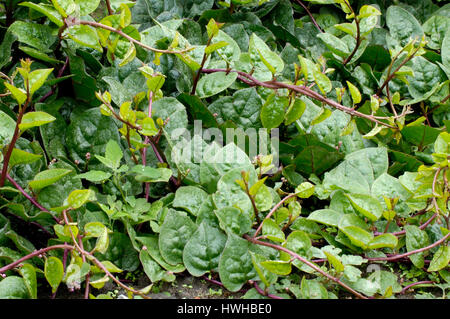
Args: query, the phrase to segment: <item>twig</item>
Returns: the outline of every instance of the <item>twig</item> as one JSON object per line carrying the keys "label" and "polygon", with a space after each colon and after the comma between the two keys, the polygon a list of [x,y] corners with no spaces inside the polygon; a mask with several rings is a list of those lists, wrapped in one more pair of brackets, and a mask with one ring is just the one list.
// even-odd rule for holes
{"label": "twig", "polygon": [[105,0],[107,9],[109,15],[113,15],[114,13],[114,12],[111,6],[110,0]]}
{"label": "twig", "polygon": [[425,284],[432,284],[435,282],[431,281],[418,281],[420,282],[416,282],[408,285],[404,287],[400,293],[401,294],[405,294],[408,290],[409,289],[414,286]]}
{"label": "twig", "polygon": [[[292,193],[285,197],[272,208],[270,212],[266,215],[265,219],[267,219],[271,217],[285,201],[297,195],[294,193]],[[261,223],[255,232],[255,233],[253,236],[254,240],[256,237],[260,232],[262,228],[262,223]]]}
{"label": "twig", "polygon": [[48,251],[56,249],[62,249],[73,250],[74,246],[66,244],[57,244],[59,245],[55,245],[43,248],[39,250],[37,250],[1,268],[0,269],[0,274],[2,274],[9,270],[10,270],[21,264],[23,262],[29,259],[40,255],[47,252]]}
{"label": "twig", "polygon": [[250,280],[249,282],[251,285],[252,283],[254,287],[260,295],[268,297],[272,299],[284,299],[284,298],[268,293],[267,293],[262,289],[259,286],[255,281]]}
{"label": "twig", "polygon": [[320,101],[344,112],[354,116],[364,118],[389,128],[396,129],[396,127],[380,120],[386,118],[376,118],[372,115],[366,114],[359,112],[352,108],[347,107],[338,103],[333,100],[327,98],[305,86],[299,86],[275,81],[271,81],[263,82],[258,80],[249,74],[241,71],[232,70],[224,69],[202,69],[202,73],[227,72],[234,72],[238,73],[238,79],[239,76],[247,78],[249,81],[253,82],[253,86],[260,86],[273,89],[278,89],[285,88],[296,92],[309,97]]}
{"label": "twig", "polygon": [[243,237],[252,243],[269,247],[285,252],[292,256],[293,258],[297,259],[321,274],[327,278],[338,284],[348,291],[353,294],[357,297],[361,299],[369,299],[353,289],[346,284],[339,280],[338,278],[334,277],[323,270],[318,266],[309,261],[303,257],[288,249],[284,247],[274,244],[257,240],[247,235]]}
{"label": "twig", "polygon": [[362,41],[361,42],[360,26],[359,19],[357,18],[355,13],[353,9],[348,2],[348,1],[344,0],[345,3],[355,17],[354,21],[355,21],[357,31],[356,38],[356,42],[355,46],[353,50],[347,58],[343,61],[343,65],[346,66],[351,60],[356,53]]}
{"label": "twig", "polygon": [[320,27],[310,11],[309,10],[307,6],[301,1],[300,0],[296,0],[299,5],[302,6],[307,13],[311,19],[314,25],[315,25],[319,32],[324,33],[324,32]]}
{"label": "twig", "polygon": [[364,258],[370,261],[391,261],[396,260],[415,254],[431,249],[439,245],[444,242],[450,237],[450,233],[447,234],[447,235],[443,237],[439,240],[428,246],[415,250],[406,253],[393,255],[388,257]]}
{"label": "twig", "polygon": [[192,50],[193,48],[184,49],[179,51],[157,49],[149,46],[133,38],[122,31],[106,25],[97,22],[80,20],[73,18],[65,18],[68,27],[75,25],[88,25],[94,27],[101,28],[118,34],[126,39],[131,42],[143,48],[157,53],[174,54],[181,54]]}

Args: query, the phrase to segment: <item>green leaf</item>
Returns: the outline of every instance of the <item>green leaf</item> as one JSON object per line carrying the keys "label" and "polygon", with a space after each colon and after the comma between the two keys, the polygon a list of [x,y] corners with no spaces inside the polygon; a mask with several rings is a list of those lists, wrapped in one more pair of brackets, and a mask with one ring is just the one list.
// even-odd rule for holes
{"label": "green leaf", "polygon": [[300,118],[303,114],[306,108],[306,105],[304,101],[299,99],[295,99],[290,105],[285,115],[284,123],[286,126],[291,124]]}
{"label": "green leaf", "polygon": [[410,39],[417,39],[420,41],[424,33],[420,24],[415,17],[406,10],[399,6],[390,6],[386,12],[386,23],[390,31],[391,36],[400,41],[401,45],[406,45]]}
{"label": "green leaf", "polygon": [[340,273],[344,271],[344,266],[340,260],[337,257],[330,253],[326,251],[323,251],[327,258],[329,262],[333,267],[336,271],[338,273]]}
{"label": "green leaf", "polygon": [[249,280],[253,280],[257,278],[257,274],[253,266],[252,259],[249,250],[250,245],[248,241],[233,234],[228,234],[228,239],[219,261],[219,274],[221,282],[223,283],[226,289],[232,292],[235,292],[241,289],[244,284]]}
{"label": "green leaf", "polygon": [[[429,244],[429,241],[427,233],[416,226],[410,225],[405,226],[406,234],[406,247],[408,252],[416,250],[425,247]],[[414,265],[418,268],[423,268],[425,264],[424,261],[424,253],[420,252],[409,256]]]}
{"label": "green leaf", "polygon": [[109,239],[108,230],[105,226],[97,239],[96,244],[94,248],[94,251],[97,252],[104,254],[107,250],[109,245]]}
{"label": "green leaf", "polygon": [[91,48],[103,53],[103,49],[99,42],[98,36],[94,29],[89,26],[85,25],[73,25],[68,30],[68,36],[74,41],[82,45]]}
{"label": "green leaf", "polygon": [[183,251],[183,262],[190,274],[197,277],[202,275],[216,268],[219,264],[219,259],[226,243],[227,237],[222,231],[212,226],[206,221],[202,222],[192,237],[187,243]]}
{"label": "green leaf", "polygon": [[307,233],[301,230],[294,230],[287,238],[283,246],[292,251],[304,257],[307,257],[310,249],[312,247],[311,240]]}
{"label": "green leaf", "polygon": [[231,121],[244,130],[248,128],[261,128],[260,115],[260,111],[263,104],[260,96],[255,88],[245,88],[237,91],[231,96],[222,97],[207,106],[211,114],[216,114],[215,118],[219,124],[221,124],[227,121]]}
{"label": "green leaf", "polygon": [[284,121],[285,111],[289,104],[289,99],[285,96],[279,96],[274,93],[269,96],[264,104],[261,109],[261,113],[260,115],[263,126],[268,129],[276,128]]}
{"label": "green leaf", "polygon": [[353,102],[354,105],[360,103],[362,98],[361,99],[361,94],[358,88],[354,85],[348,81],[347,80],[347,84],[352,98]]}
{"label": "green leaf", "polygon": [[56,169],[51,169],[42,171],[40,172],[35,176],[34,176],[33,180],[29,182],[29,186],[35,191],[38,191],[42,189],[55,183],[62,178],[72,172],[72,170],[59,168],[54,168]]}
{"label": "green leaf", "polygon": [[24,43],[34,48],[43,52],[51,52],[50,48],[57,39],[57,28],[53,28],[48,25],[34,23],[21,21],[15,21],[9,28],[8,30],[18,37],[19,42]]}
{"label": "green leaf", "polygon": [[94,201],[96,200],[96,196],[94,191],[90,189],[85,189],[87,190],[75,190],[70,193],[66,200],[67,204],[68,205],[73,209],[77,209],[84,205],[86,202],[90,201]]}
{"label": "green leaf", "polygon": [[283,60],[279,56],[279,55],[272,51],[263,40],[254,33],[250,36],[249,47],[249,51],[251,58],[255,63],[262,62],[266,67],[269,65],[275,73],[281,73],[284,68],[284,64]]}
{"label": "green leaf", "polygon": [[16,165],[20,165],[29,164],[34,162],[42,158],[42,155],[34,154],[15,148],[14,148],[11,154],[10,160],[9,163],[9,167],[11,168]]}
{"label": "green leaf", "polygon": [[206,98],[217,94],[225,90],[233,84],[237,78],[237,72],[231,72],[227,74],[224,72],[217,72],[202,76],[198,82],[197,87],[197,92],[196,90],[197,95],[201,98]]}
{"label": "green leaf", "polygon": [[195,231],[197,227],[193,221],[188,217],[186,213],[170,209],[166,216],[160,230],[159,246],[163,259],[170,264],[175,265],[182,262],[183,251],[185,246]]}
{"label": "green leaf", "polygon": [[30,128],[43,125],[54,121],[56,118],[49,114],[45,112],[39,111],[35,111],[37,112],[29,112],[24,115],[20,124],[19,125],[19,130],[24,131]]}
{"label": "green leaf", "polygon": [[304,182],[302,183],[296,187],[295,191],[296,195],[300,198],[307,198],[311,197],[314,193],[315,189],[315,186],[312,184],[308,182]]}
{"label": "green leaf", "polygon": [[439,248],[434,254],[433,258],[431,261],[427,271],[429,272],[434,271],[438,271],[448,266],[450,262],[450,247],[446,245],[443,245],[439,247]]}
{"label": "green leaf", "polygon": [[26,101],[27,97],[26,91],[25,91],[22,89],[16,87],[7,82],[4,82],[4,84],[19,105],[21,105]]}
{"label": "green leaf", "polygon": [[383,248],[387,247],[393,249],[397,246],[398,242],[398,241],[397,237],[391,234],[387,233],[388,234],[384,234],[377,236],[369,243],[368,248],[371,249],[376,249]]}
{"label": "green leaf", "polygon": [[215,213],[219,221],[220,226],[224,231],[234,233],[238,235],[242,235],[248,232],[251,228],[252,222],[248,214],[243,212],[239,209],[234,207],[225,207],[215,211]]}
{"label": "green leaf", "polygon": [[315,221],[319,223],[331,226],[333,226],[337,227],[339,224],[340,219],[342,218],[344,214],[340,212],[329,209],[320,209],[322,210],[317,210],[313,212],[309,215],[307,219]]}
{"label": "green leaf", "polygon": [[26,299],[30,298],[28,290],[23,278],[16,276],[8,276],[0,282],[0,299]]}
{"label": "green leaf", "polygon": [[262,234],[270,240],[278,242],[284,242],[285,240],[285,236],[284,234],[277,224],[271,219],[265,219],[262,224]]}
{"label": "green leaf", "polygon": [[25,284],[32,299],[37,299],[37,287],[36,272],[35,267],[30,264],[26,263],[20,269],[20,273],[23,278]]}
{"label": "green leaf", "polygon": [[450,36],[448,32],[448,30],[442,42],[441,52],[442,58],[442,62],[445,67],[450,68]]}
{"label": "green leaf", "polygon": [[197,216],[200,208],[202,204],[206,199],[208,194],[203,190],[197,187],[193,186],[183,186],[178,188],[175,194],[174,202],[172,203],[173,207],[183,208],[195,216]]}
{"label": "green leaf", "polygon": [[59,27],[63,27],[64,23],[61,16],[57,10],[51,5],[42,3],[24,2],[18,4],[22,6],[28,7],[41,13],[48,17],[50,21],[51,21],[57,25]]}
{"label": "green leaf", "polygon": [[339,56],[344,58],[348,56],[350,53],[350,51],[346,43],[337,37],[329,33],[320,33],[316,36],[319,38],[323,41],[329,50]]}
{"label": "green leaf", "polygon": [[378,200],[369,195],[359,194],[346,194],[346,196],[350,201],[355,209],[364,216],[368,218],[369,220],[374,221],[378,220],[382,216],[383,208]]}
{"label": "green leaf", "polygon": [[46,260],[44,268],[44,273],[45,277],[52,288],[52,293],[55,293],[64,276],[64,269],[63,264],[59,258],[52,256],[51,256]]}
{"label": "green leaf", "polygon": [[288,275],[290,274],[292,270],[292,266],[290,261],[277,261],[270,260],[266,261],[263,261],[259,264],[272,273],[283,276]]}
{"label": "green leaf", "polygon": [[85,173],[76,175],[76,178],[82,178],[87,180],[91,182],[97,183],[102,182],[108,179],[112,176],[112,174],[108,172],[93,170],[92,170]]}
{"label": "green leaf", "polygon": [[[28,75],[30,90],[30,95],[32,96],[46,81],[48,77],[52,72],[53,68],[51,69],[40,69],[30,72]],[[29,114],[28,112],[26,115]]]}
{"label": "green leaf", "polygon": [[340,227],[340,229],[351,241],[354,245],[362,248],[365,249],[367,248],[369,244],[373,239],[373,235],[361,228],[356,226],[347,226],[345,227]]}

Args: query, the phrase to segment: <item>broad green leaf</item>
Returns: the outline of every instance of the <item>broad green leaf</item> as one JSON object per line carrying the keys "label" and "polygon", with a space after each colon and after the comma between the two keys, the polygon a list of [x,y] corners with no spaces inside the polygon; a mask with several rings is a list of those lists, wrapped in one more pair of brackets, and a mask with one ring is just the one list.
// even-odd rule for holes
{"label": "broad green leaf", "polygon": [[198,277],[216,268],[219,264],[219,258],[225,246],[227,236],[220,230],[214,227],[210,226],[208,222],[202,222],[198,228],[186,245],[183,251],[183,262],[190,274]]}
{"label": "broad green leaf", "polygon": [[450,247],[445,245],[443,245],[439,247],[439,248],[434,254],[427,271],[429,272],[434,271],[438,271],[448,266],[450,262]]}
{"label": "broad green leaf", "polygon": [[321,209],[313,212],[309,215],[307,219],[310,220],[323,224],[337,227],[339,224],[340,219],[342,218],[344,214],[340,212],[329,209]]}
{"label": "broad green leaf", "polygon": [[55,183],[62,178],[72,172],[72,170],[59,168],[54,168],[56,169],[51,169],[42,171],[37,174],[33,179],[33,180],[29,182],[29,186],[35,191],[38,191],[42,189]]}
{"label": "broad green leaf", "polygon": [[107,250],[109,245],[109,239],[108,230],[105,226],[104,228],[101,232],[101,233],[97,239],[96,244],[94,248],[94,251],[104,254]]}
{"label": "broad green leaf", "polygon": [[304,257],[307,257],[310,249],[312,247],[311,240],[307,233],[301,230],[294,230],[287,238],[283,246],[292,251]]}
{"label": "broad green leaf", "polygon": [[59,258],[52,256],[50,256],[46,261],[45,263],[44,272],[45,277],[52,288],[52,293],[55,293],[64,276],[64,269],[63,264]]}
{"label": "broad green leaf", "polygon": [[424,33],[420,24],[415,17],[406,10],[399,6],[390,6],[386,12],[386,23],[390,31],[391,36],[400,41],[401,45],[407,44],[410,39],[417,39],[420,41]]}
{"label": "broad green leaf", "polygon": [[[429,244],[429,239],[427,233],[416,226],[410,225],[405,226],[406,234],[406,247],[408,252],[416,250],[425,247]],[[424,261],[424,252],[419,253],[408,256],[417,268],[423,268],[425,264]]]}
{"label": "broad green leaf", "polygon": [[373,239],[373,235],[361,228],[356,226],[347,226],[340,228],[340,229],[351,241],[354,245],[362,248],[365,249],[367,248],[369,244]]}
{"label": "broad green leaf", "polygon": [[237,208],[233,207],[225,207],[215,211],[215,213],[219,221],[220,226],[224,231],[234,233],[240,235],[247,233],[251,228],[252,222],[248,214],[243,212]]}
{"label": "broad green leaf", "polygon": [[36,271],[34,266],[30,264],[26,263],[20,269],[20,273],[24,280],[24,282],[32,299],[37,299],[37,288]]}
{"label": "broad green leaf", "polygon": [[30,90],[30,95],[33,95],[46,81],[48,77],[52,72],[53,68],[51,69],[40,69],[30,72],[28,75]]}
{"label": "broad green leaf", "polygon": [[346,196],[350,201],[355,209],[364,216],[368,218],[372,221],[376,221],[381,217],[383,212],[383,208],[378,200],[369,195],[359,194],[346,194]]}
{"label": "broad green leaf", "polygon": [[326,251],[323,251],[327,258],[329,262],[333,267],[337,273],[340,273],[344,271],[344,266],[340,260],[337,257],[330,253]]}
{"label": "broad green leaf", "polygon": [[279,227],[273,220],[269,218],[270,219],[265,219],[262,224],[262,234],[270,240],[278,242],[284,242],[285,240],[285,236],[281,229]]}
{"label": "broad green leaf", "polygon": [[234,292],[238,291],[249,280],[253,280],[257,278],[257,274],[253,266],[252,259],[249,250],[250,245],[248,241],[233,234],[228,234],[228,239],[219,261],[219,274],[221,282],[222,282],[227,290]]}
{"label": "broad green leaf", "polygon": [[327,108],[322,108],[320,112],[311,122],[311,126],[318,124],[322,122],[332,115],[332,111]]}
{"label": "broad green leaf", "polygon": [[217,94],[225,90],[233,84],[237,78],[237,72],[230,72],[228,75],[224,72],[217,72],[215,73],[207,74],[202,76],[198,82],[197,87],[197,92],[196,90],[197,95],[201,98],[206,98]]}
{"label": "broad green leaf", "polygon": [[304,182],[302,183],[296,187],[295,191],[296,195],[300,198],[308,198],[312,196],[314,194],[315,186],[309,182]]}
{"label": "broad green leaf", "polygon": [[66,200],[68,206],[69,205],[72,209],[76,209],[79,208],[89,201],[94,201],[96,200],[96,196],[94,191],[90,189],[85,189],[87,190],[75,190],[70,193]]}
{"label": "broad green leaf", "polygon": [[8,30],[18,37],[19,42],[24,43],[34,48],[43,52],[49,52],[52,50],[50,48],[57,39],[58,28],[52,28],[51,26],[42,24],[21,21],[17,20],[10,26]]}
{"label": "broad green leaf", "polygon": [[[214,37],[211,43],[216,46],[216,49],[217,52],[221,57],[230,62],[236,61],[239,59],[241,52],[239,46],[233,38],[222,30],[219,30],[218,34]],[[218,47],[217,46],[219,43],[223,44]],[[222,45],[225,44],[227,45]]]}
{"label": "broad green leaf", "polygon": [[167,281],[173,281],[176,277],[172,274],[170,274],[162,269],[160,265],[152,258],[146,250],[141,250],[139,254],[139,258],[145,273],[153,284],[164,279]]}
{"label": "broad green leaf", "polygon": [[279,96],[273,93],[267,99],[263,106],[262,106],[260,115],[263,126],[268,129],[276,128],[284,121],[285,111],[289,104],[289,99],[285,96]]}
{"label": "broad green leaf", "polygon": [[200,208],[202,204],[206,199],[208,194],[200,188],[193,186],[183,186],[178,188],[175,194],[174,202],[172,203],[173,207],[183,208],[195,216],[197,216]]}
{"label": "broad green leaf", "polygon": [[300,118],[303,114],[306,108],[306,105],[304,101],[299,99],[295,99],[290,105],[285,115],[284,122],[285,125],[289,125],[291,124]]}
{"label": "broad green leaf", "polygon": [[10,160],[9,163],[9,167],[11,168],[16,165],[20,165],[29,164],[34,162],[42,158],[42,155],[37,154],[33,154],[16,148],[14,148],[11,154]]}
{"label": "broad green leaf", "polygon": [[91,48],[103,53],[103,49],[99,42],[98,36],[94,29],[89,26],[85,25],[74,25],[69,28],[67,33],[70,38],[74,41],[82,45]]}
{"label": "broad green leaf", "polygon": [[102,182],[108,179],[112,176],[112,174],[108,172],[93,170],[87,172],[82,174],[78,174],[76,177],[85,179],[91,182],[97,183]]}
{"label": "broad green leaf", "polygon": [[260,61],[263,62],[261,58],[262,57],[264,58],[266,67],[267,67],[267,64],[271,66],[276,73],[281,73],[284,68],[284,64],[283,60],[279,56],[279,55],[272,51],[263,40],[254,33],[250,36],[249,47],[249,53],[252,60],[256,63]]}
{"label": "broad green leaf", "polygon": [[12,118],[2,111],[0,111],[0,146],[4,146],[10,143],[11,140],[14,134],[14,132],[16,124],[14,120]]}
{"label": "broad green leaf", "polygon": [[383,248],[387,247],[393,249],[397,246],[398,242],[398,241],[397,237],[391,234],[387,233],[388,234],[384,234],[377,236],[369,243],[368,248],[371,249],[376,249]]}
{"label": "broad green leaf", "polygon": [[347,83],[352,99],[354,105],[360,103],[362,98],[361,99],[361,94],[358,88],[354,85],[348,81],[347,82]]}
{"label": "broad green leaf", "polygon": [[63,27],[64,23],[61,16],[57,10],[51,5],[42,3],[24,2],[20,3],[19,4],[19,5],[28,7],[41,13],[48,17],[50,21],[51,21],[57,25],[59,27]]}
{"label": "broad green leaf", "polygon": [[162,257],[170,264],[175,265],[182,262],[182,256],[184,248],[186,244],[196,230],[197,227],[193,221],[188,217],[186,213],[170,209],[166,216],[160,230],[159,245]]}
{"label": "broad green leaf", "polygon": [[339,56],[344,58],[348,56],[350,53],[350,51],[346,43],[337,37],[329,33],[324,32],[326,33],[320,33],[316,36],[319,38],[323,41],[329,50]]}
{"label": "broad green leaf", "polygon": [[291,274],[292,268],[291,262],[287,261],[282,261],[266,260],[268,261],[263,261],[259,264],[272,273],[283,276]]}
{"label": "broad green leaf", "polygon": [[113,165],[112,169],[117,169],[120,165],[121,159],[123,158],[123,154],[122,150],[117,142],[113,140],[111,140],[107,143],[105,151],[105,157],[109,160],[110,160]]}
{"label": "broad green leaf", "polygon": [[45,112],[40,111],[37,111],[33,112],[29,112],[24,115],[20,124],[19,125],[19,130],[24,131],[30,128],[43,125],[54,121],[56,118],[49,114]]}
{"label": "broad green leaf", "polygon": [[0,299],[26,299],[30,298],[28,290],[23,278],[16,276],[9,276],[4,279],[0,281]]}
{"label": "broad green leaf", "polygon": [[20,88],[18,88],[14,86],[7,82],[4,82],[4,84],[14,98],[17,102],[20,105],[24,104],[25,100],[26,102],[27,96],[26,91]]}
{"label": "broad green leaf", "polygon": [[445,67],[450,68],[450,35],[448,31],[448,29],[442,43],[441,52],[442,58],[442,62]]}

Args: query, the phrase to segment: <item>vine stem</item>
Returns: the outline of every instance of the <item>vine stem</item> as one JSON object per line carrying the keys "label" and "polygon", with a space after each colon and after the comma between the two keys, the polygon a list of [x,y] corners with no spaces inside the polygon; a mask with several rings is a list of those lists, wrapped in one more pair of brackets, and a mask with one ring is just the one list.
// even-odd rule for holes
{"label": "vine stem", "polygon": [[299,4],[299,5],[303,7],[303,8],[311,19],[313,23],[318,30],[319,32],[324,33],[324,32],[320,27],[317,22],[308,8],[302,1],[298,0],[295,1]]}
{"label": "vine stem", "polygon": [[370,261],[391,261],[396,260],[415,254],[425,251],[429,250],[439,245],[444,242],[450,237],[450,233],[447,234],[447,235],[443,237],[439,240],[428,246],[415,250],[401,254],[398,254],[387,257],[368,258],[364,258]]}
{"label": "vine stem", "polygon": [[402,49],[396,56],[395,56],[390,65],[388,71],[388,75],[384,82],[383,83],[377,91],[376,95],[379,96],[381,95],[382,91],[386,86],[395,76],[396,72],[398,72],[400,69],[402,67],[414,57],[421,47],[419,46],[412,54],[399,64],[399,65],[391,74],[391,70],[392,68],[394,63],[398,58],[403,51]]}
{"label": "vine stem", "polygon": [[253,285],[256,290],[260,295],[268,297],[272,299],[285,299],[283,298],[266,292],[262,289],[259,286],[255,281],[250,280],[249,283]]}
{"label": "vine stem", "polygon": [[257,240],[247,235],[243,235],[245,239],[254,244],[270,247],[280,251],[286,252],[294,258],[304,263],[330,280],[338,284],[351,293],[357,297],[361,299],[369,299],[368,297],[364,296],[353,289],[346,284],[341,281],[337,278],[331,275],[324,271],[319,267],[301,256],[290,250],[284,247],[274,244]]}
{"label": "vine stem", "polygon": [[106,5],[107,9],[109,15],[113,15],[114,13],[114,12],[111,6],[110,0],[105,0]]}
{"label": "vine stem", "polygon": [[[147,115],[151,118],[152,114],[152,107],[153,97],[153,93],[151,90],[149,93],[148,113]],[[145,185],[145,198],[147,202],[149,198],[150,187],[150,183],[148,182],[147,182],[143,185]],[[147,147],[144,147],[142,153],[142,162],[143,166],[146,166],[146,159],[147,151]],[[144,142],[146,144],[148,144],[150,141],[150,137],[146,136]]]}
{"label": "vine stem", "polygon": [[420,282],[416,282],[411,284],[404,287],[400,293],[401,294],[405,294],[408,290],[409,289],[414,286],[425,284],[432,284],[435,282],[431,281],[418,281]]}
{"label": "vine stem", "polygon": [[385,122],[381,121],[381,118],[376,118],[372,115],[366,114],[359,112],[354,109],[340,104],[332,100],[325,97],[309,88],[305,86],[299,86],[275,81],[271,81],[263,82],[258,80],[249,74],[241,71],[232,70],[224,69],[202,69],[202,73],[227,72],[234,72],[238,73],[238,76],[244,77],[248,80],[242,82],[248,83],[252,83],[252,86],[260,86],[273,89],[281,89],[283,88],[291,90],[301,94],[320,101],[330,106],[340,110],[344,112],[357,117],[364,118],[389,128],[396,129],[396,127]]}
{"label": "vine stem", "polygon": [[[285,201],[297,195],[294,193],[292,193],[282,199],[281,201],[276,204],[266,216],[264,220],[265,220],[271,217]],[[258,227],[253,236],[253,239],[255,239],[260,232],[262,228],[263,223],[260,223],[259,227]]]}
{"label": "vine stem", "polygon": [[190,48],[178,51],[157,49],[147,45],[133,38],[122,31],[106,25],[97,22],[91,21],[79,20],[75,18],[71,17],[71,19],[67,18],[65,20],[68,27],[75,25],[88,25],[94,27],[101,28],[118,34],[126,39],[131,42],[143,48],[157,53],[174,54],[181,54],[192,50],[194,48]]}
{"label": "vine stem", "polygon": [[[20,133],[19,125],[20,125],[26,109],[28,105],[30,102],[30,97],[28,93],[27,94],[28,96],[26,101],[23,107],[20,107],[19,114],[17,119],[15,128],[11,142],[10,142],[6,153],[4,156],[3,162],[3,166],[0,179],[0,187],[3,187],[6,179],[7,171],[11,155],[15,145],[19,137]],[[29,92],[28,88],[26,92]]]}
{"label": "vine stem", "polygon": [[47,252],[48,251],[56,249],[62,249],[73,250],[74,246],[66,244],[58,244],[60,245],[55,245],[43,248],[39,250],[37,250],[19,259],[1,268],[0,269],[0,274],[2,274],[9,270],[10,270],[21,264],[23,262],[29,259],[40,255]]}
{"label": "vine stem", "polygon": [[347,58],[343,61],[343,65],[346,66],[351,60],[358,50],[361,43],[361,36],[359,19],[357,18],[355,13],[353,9],[348,2],[348,1],[344,0],[345,3],[355,17],[355,21],[357,32],[356,38],[356,42],[355,46],[353,50]]}

